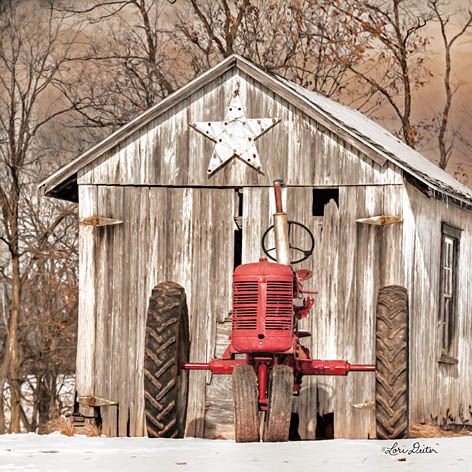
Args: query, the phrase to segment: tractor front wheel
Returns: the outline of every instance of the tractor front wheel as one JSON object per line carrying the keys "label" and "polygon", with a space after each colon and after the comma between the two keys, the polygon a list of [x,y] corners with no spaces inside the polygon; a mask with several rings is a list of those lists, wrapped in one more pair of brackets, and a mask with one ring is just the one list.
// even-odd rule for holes
{"label": "tractor front wheel", "polygon": [[150,298],[146,326],[144,365],[145,412],[148,437],[183,438],[185,430],[188,388],[188,372],[179,368],[179,363],[188,362],[189,352],[189,339],[188,316],[184,287],[172,282],[164,282],[157,285],[153,290]]}
{"label": "tractor front wheel", "polygon": [[289,438],[292,404],[294,378],[292,368],[284,365],[275,365],[272,369],[270,379],[268,401],[268,409],[266,413],[264,436],[263,439],[266,442],[286,442]]}
{"label": "tractor front wheel", "polygon": [[258,393],[257,380],[256,374],[252,366],[244,364],[235,366],[232,375],[233,403],[235,434],[235,438],[236,442],[259,442],[260,438],[259,429]]}

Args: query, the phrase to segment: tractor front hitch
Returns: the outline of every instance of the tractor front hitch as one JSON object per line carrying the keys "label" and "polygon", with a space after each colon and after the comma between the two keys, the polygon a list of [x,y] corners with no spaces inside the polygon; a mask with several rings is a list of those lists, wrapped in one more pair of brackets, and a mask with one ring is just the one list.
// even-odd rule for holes
{"label": "tractor front hitch", "polygon": [[[343,360],[328,360],[305,359],[296,361],[295,371],[299,371],[303,375],[346,375],[350,372],[357,371],[375,371],[375,365],[353,364]],[[208,363],[193,363],[189,362],[180,364],[182,369],[191,370],[210,370],[215,374],[232,374],[233,370],[235,366],[249,363],[248,359],[214,359]],[[260,364],[265,375],[268,365],[267,361]]]}
{"label": "tractor front hitch", "polygon": [[353,371],[375,371],[375,365],[350,364],[349,362],[342,360],[325,360],[306,359],[298,361],[302,375],[339,375],[343,376]]}

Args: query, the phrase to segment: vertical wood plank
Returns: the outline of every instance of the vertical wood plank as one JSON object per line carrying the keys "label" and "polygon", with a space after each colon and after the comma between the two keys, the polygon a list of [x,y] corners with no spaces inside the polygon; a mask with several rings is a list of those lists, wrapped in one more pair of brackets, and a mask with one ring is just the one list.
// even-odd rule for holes
{"label": "vertical wood plank", "polygon": [[138,272],[139,236],[140,208],[140,194],[138,189],[128,188],[129,210],[130,251],[129,272],[130,282],[128,304],[128,365],[127,369],[128,373],[129,411],[129,435],[134,436],[140,434],[136,429],[137,404],[138,400],[135,396],[137,389],[136,361],[137,355],[136,349],[137,343],[137,331],[138,327],[136,321],[138,318],[138,304],[139,288],[142,282],[138,280],[139,270]]}
{"label": "vertical wood plank", "polygon": [[[96,259],[96,240],[93,227],[86,225],[79,225],[79,232],[79,308],[78,335],[77,355],[76,388],[79,395],[94,395],[95,391],[95,357],[94,359],[96,336],[95,320],[96,310],[95,281]],[[83,218],[94,215],[97,210],[97,190],[95,186],[79,186],[79,216]]]}
{"label": "vertical wood plank", "polygon": [[[209,217],[212,222],[208,239],[209,243],[208,251],[205,258],[208,262],[208,281],[217,280],[216,283],[208,283],[209,312],[206,339],[207,352],[205,357],[209,360],[221,356],[230,342],[228,338],[231,333],[231,321],[230,312],[232,304],[232,277],[234,266],[234,229],[233,216],[235,212],[234,190],[213,190],[209,193],[211,212]],[[206,379],[204,436],[212,438],[224,438],[233,437],[234,431],[232,408],[231,376],[223,375],[213,375],[207,371]],[[202,258],[200,264],[205,263]]]}
{"label": "vertical wood plank", "polygon": [[[357,214],[357,207],[358,199],[356,187],[342,187],[339,192],[340,214],[340,240],[339,245],[340,249],[339,258],[340,275],[338,297],[338,323],[340,327],[338,331],[338,356],[345,359],[352,359],[353,347],[353,336],[355,328],[357,290],[356,278],[357,256],[357,229],[353,215]],[[352,424],[352,411],[351,404],[353,396],[353,387],[352,376],[336,378],[336,408],[334,418],[334,438],[345,438],[350,437],[349,425]]]}
{"label": "vertical wood plank", "polygon": [[[123,261],[124,257],[123,248],[123,237],[125,230],[124,224],[116,225],[112,231],[113,243],[109,252],[109,257],[113,262],[112,266],[113,270],[111,277],[111,302],[112,324],[111,347],[111,355],[114,361],[110,363],[110,375],[111,379],[110,400],[118,402],[118,406],[109,407],[110,411],[109,415],[110,419],[110,435],[115,436],[119,435],[119,419],[120,397],[119,392],[121,383],[126,381],[126,373],[121,370],[121,366],[123,353],[123,344],[122,318],[126,315],[122,312],[123,280]],[[112,187],[107,190],[111,194],[110,201],[110,217],[123,220],[123,199],[124,189],[121,187]]]}
{"label": "vertical wood plank", "polygon": [[148,290],[149,267],[150,263],[149,257],[150,253],[150,248],[149,244],[150,238],[149,226],[150,216],[150,192],[148,187],[143,187],[139,189],[140,199],[140,218],[137,237],[138,253],[137,262],[138,270],[137,291],[138,297],[136,301],[137,307],[136,330],[136,363],[135,367],[136,375],[135,395],[136,401],[136,407],[135,426],[136,436],[141,436],[145,434],[144,411],[144,347],[145,331],[148,303],[150,294]]}
{"label": "vertical wood plank", "polygon": [[131,196],[132,190],[124,187],[121,193],[121,202],[123,226],[121,229],[121,247],[116,248],[117,254],[122,260],[121,283],[121,291],[116,299],[120,306],[115,308],[119,314],[118,322],[120,335],[117,346],[120,351],[119,360],[117,367],[119,370],[119,375],[117,379],[117,389],[119,406],[118,417],[118,436],[123,437],[128,435],[130,414],[131,392],[129,388],[129,379],[130,375],[134,375],[130,370],[128,361],[130,350],[129,346],[130,342],[129,329],[131,313],[129,309],[130,299],[130,294],[132,285],[131,272],[133,239],[132,238],[132,215]]}
{"label": "vertical wood plank", "polygon": [[[355,332],[354,330],[352,358],[348,359],[351,363],[368,364],[375,364],[375,335],[376,303],[378,290],[380,285],[380,276],[381,268],[388,264],[384,259],[382,250],[383,246],[382,234],[385,229],[370,225],[357,224],[357,253],[356,282],[357,286]],[[375,412],[367,407],[375,402],[375,373],[352,373],[350,379],[353,383],[353,396],[350,402],[353,423],[349,426],[351,438],[376,438]],[[384,204],[383,187],[365,187],[358,189],[357,217],[378,215],[383,213]],[[399,237],[401,241],[401,232]]]}
{"label": "vertical wood plank", "polygon": [[[114,227],[105,226],[94,228],[97,241],[96,264],[96,282],[95,291],[97,295],[96,312],[96,331],[95,360],[95,394],[99,397],[111,400],[112,367],[108,357],[112,351],[113,323],[111,305],[111,297],[106,295],[112,291],[113,261],[110,256],[113,249],[113,236]],[[97,186],[97,214],[109,216],[111,211],[110,204],[110,194],[106,186]],[[115,432],[115,425],[113,425],[109,407],[101,407],[102,423],[102,430],[105,435],[112,436]]]}

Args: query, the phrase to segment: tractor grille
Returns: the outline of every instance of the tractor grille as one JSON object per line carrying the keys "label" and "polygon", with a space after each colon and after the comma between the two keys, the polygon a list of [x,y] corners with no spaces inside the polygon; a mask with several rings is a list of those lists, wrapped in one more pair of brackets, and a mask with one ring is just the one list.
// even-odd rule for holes
{"label": "tractor grille", "polygon": [[258,281],[252,282],[234,282],[233,287],[233,303],[232,326],[232,330],[256,330],[257,326],[258,291]]}
{"label": "tractor grille", "polygon": [[[265,330],[291,330],[293,317],[293,285],[291,281],[267,281],[267,296],[265,306]],[[233,303],[232,326],[233,330],[257,330],[257,318],[259,291],[259,285],[257,281],[251,282],[235,282],[233,285]]]}
{"label": "tractor grille", "polygon": [[292,326],[293,310],[293,284],[289,281],[269,281],[267,285],[266,316],[266,330],[291,330]]}

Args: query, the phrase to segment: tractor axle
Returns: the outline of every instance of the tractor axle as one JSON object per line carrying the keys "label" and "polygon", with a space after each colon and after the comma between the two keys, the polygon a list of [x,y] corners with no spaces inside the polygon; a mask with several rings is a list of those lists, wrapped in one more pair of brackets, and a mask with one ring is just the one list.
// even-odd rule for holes
{"label": "tractor axle", "polygon": [[[349,362],[341,360],[325,360],[306,359],[296,361],[294,370],[303,375],[347,375],[348,372],[357,371],[375,371],[375,365],[365,364],[350,364]],[[233,370],[236,365],[249,364],[249,359],[215,359],[208,363],[193,363],[189,362],[181,364],[181,368],[187,370],[210,370],[215,374],[232,374]],[[264,358],[264,366],[267,366],[268,362]],[[254,363],[258,363],[257,358]]]}

